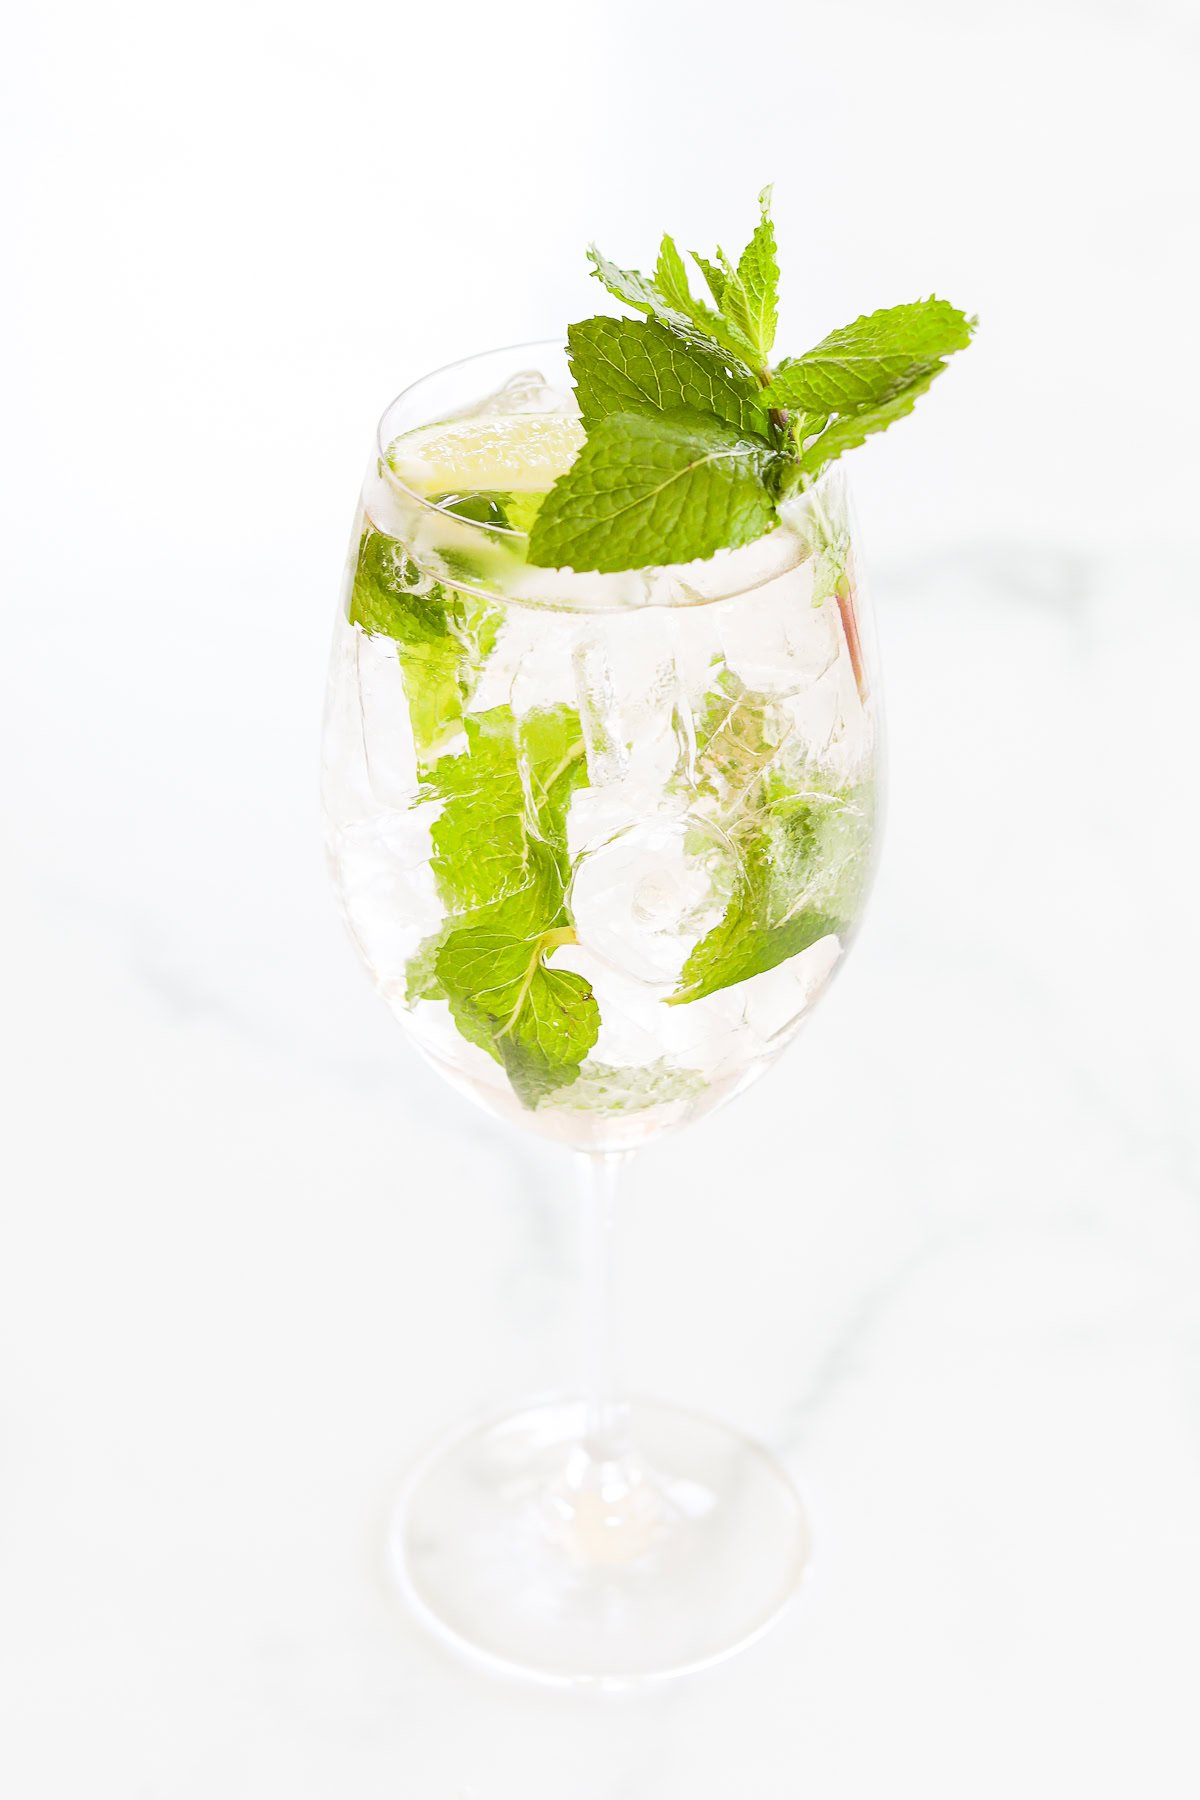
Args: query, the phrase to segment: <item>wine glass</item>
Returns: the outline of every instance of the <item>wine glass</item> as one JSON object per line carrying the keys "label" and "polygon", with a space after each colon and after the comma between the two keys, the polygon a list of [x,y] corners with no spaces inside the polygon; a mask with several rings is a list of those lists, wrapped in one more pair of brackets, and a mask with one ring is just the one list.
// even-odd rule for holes
{"label": "wine glass", "polygon": [[431,1064],[486,1110],[574,1151],[585,1245],[589,1389],[474,1424],[431,1456],[409,1481],[391,1531],[394,1571],[425,1619],[494,1662],[548,1679],[632,1681],[704,1665],[757,1636],[796,1588],[809,1551],[805,1519],[788,1477],[766,1452],[716,1420],[619,1393],[613,1371],[613,1200],[622,1164],[646,1140],[699,1118],[751,1084],[787,1047],[842,960],[860,916],[874,858],[879,740],[877,694],[844,477],[836,465],[782,509],[780,526],[749,546],[686,565],[603,575],[530,566],[523,549],[539,500],[581,441],[565,358],[558,344],[533,344],[472,358],[417,381],[385,411],[363,489],[333,643],[324,734],[323,795],[331,873],[352,938],[377,986]]}

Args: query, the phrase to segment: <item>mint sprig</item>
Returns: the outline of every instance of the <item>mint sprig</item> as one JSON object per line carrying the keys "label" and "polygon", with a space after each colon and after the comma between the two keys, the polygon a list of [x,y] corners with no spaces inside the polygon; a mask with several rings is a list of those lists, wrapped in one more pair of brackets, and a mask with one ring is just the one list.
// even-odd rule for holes
{"label": "mint sprig", "polygon": [[689,561],[751,542],[777,525],[779,504],[811,483],[836,458],[907,414],[956,352],[968,345],[976,322],[938,297],[877,311],[833,332],[802,356],[770,363],[777,324],[779,268],[768,186],[759,197],[760,219],[737,261],[718,248],[714,259],[692,252],[713,304],[693,295],[685,261],[671,236],[663,236],[653,277],[618,266],[593,246],[588,253],[596,276],[613,296],[642,315],[641,319],[594,318],[570,327],[567,346],[588,441],[574,463],[556,482],[532,526],[527,557],[535,564],[602,572]]}
{"label": "mint sprig", "polygon": [[756,868],[747,878],[721,921],[695,946],[684,966],[676,992],[665,1000],[669,1006],[700,999],[773,968],[805,950],[823,938],[845,930],[844,921],[813,909],[803,909],[773,925],[765,916],[765,875]]}
{"label": "mint sprig", "polygon": [[572,793],[588,779],[579,715],[564,705],[517,717],[506,705],[464,718],[465,749],[437,759],[420,798],[444,803],[431,828],[433,872],[449,916],[443,929],[409,962],[409,999],[446,999],[461,1034],[502,1064],[520,1100],[532,1107],[548,1092],[571,1084],[599,1035],[599,1012],[589,983],[578,974],[549,965],[555,951],[576,941],[565,897],[569,873],[565,820]]}
{"label": "mint sprig", "polygon": [[789,754],[790,723],[775,701],[724,678],[699,723],[696,773],[710,812],[738,853],[740,876],[724,915],[690,951],[669,1006],[700,999],[774,968],[829,935],[846,936],[858,913],[869,868],[873,802],[869,787],[832,785],[823,770]]}
{"label": "mint sprig", "polygon": [[575,972],[548,967],[545,956],[562,944],[574,942],[574,930],[552,928],[529,937],[479,927],[451,931],[437,956],[437,972],[460,1033],[501,1062],[519,1099],[531,1108],[549,1093],[571,1084],[599,1035],[599,1013],[590,984]]}

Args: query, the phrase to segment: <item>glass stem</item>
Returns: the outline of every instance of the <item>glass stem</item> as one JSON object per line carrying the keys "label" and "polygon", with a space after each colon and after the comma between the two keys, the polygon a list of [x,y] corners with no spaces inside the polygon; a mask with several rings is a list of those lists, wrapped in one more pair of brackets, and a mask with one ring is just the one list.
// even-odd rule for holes
{"label": "glass stem", "polygon": [[596,1461],[614,1461],[624,1450],[624,1417],[619,1395],[616,1341],[616,1302],[615,1203],[620,1174],[630,1152],[576,1152],[576,1162],[580,1202],[584,1293],[586,1445],[589,1456]]}

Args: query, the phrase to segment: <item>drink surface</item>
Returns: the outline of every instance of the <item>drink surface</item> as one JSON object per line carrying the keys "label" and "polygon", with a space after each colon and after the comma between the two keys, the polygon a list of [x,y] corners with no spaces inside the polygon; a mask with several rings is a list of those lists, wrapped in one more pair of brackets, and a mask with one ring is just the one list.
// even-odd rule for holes
{"label": "drink surface", "polygon": [[748,1084],[792,1039],[842,957],[866,896],[873,840],[876,723],[860,647],[849,530],[841,476],[825,477],[762,542],[681,569],[608,576],[529,568],[522,545],[543,496],[582,441],[569,400],[528,373],[466,415],[398,437],[367,480],[331,667],[324,754],[324,797],[331,868],[352,935],[380,990],[434,1064],[492,1111],[576,1146],[618,1149],[701,1115]]}

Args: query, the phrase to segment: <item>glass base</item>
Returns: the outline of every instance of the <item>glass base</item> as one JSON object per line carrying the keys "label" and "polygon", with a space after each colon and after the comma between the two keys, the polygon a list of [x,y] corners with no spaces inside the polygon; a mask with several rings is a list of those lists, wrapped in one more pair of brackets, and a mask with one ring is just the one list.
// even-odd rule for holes
{"label": "glass base", "polygon": [[681,1673],[725,1657],[762,1633],[795,1591],[808,1558],[809,1536],[801,1505],[783,1469],[759,1447],[712,1419],[642,1401],[613,1409],[601,1440],[587,1444],[588,1410],[582,1401],[551,1400],[471,1430],[436,1451],[414,1475],[393,1522],[390,1552],[398,1581],[425,1619],[460,1645],[512,1670],[549,1680],[628,1682]]}

